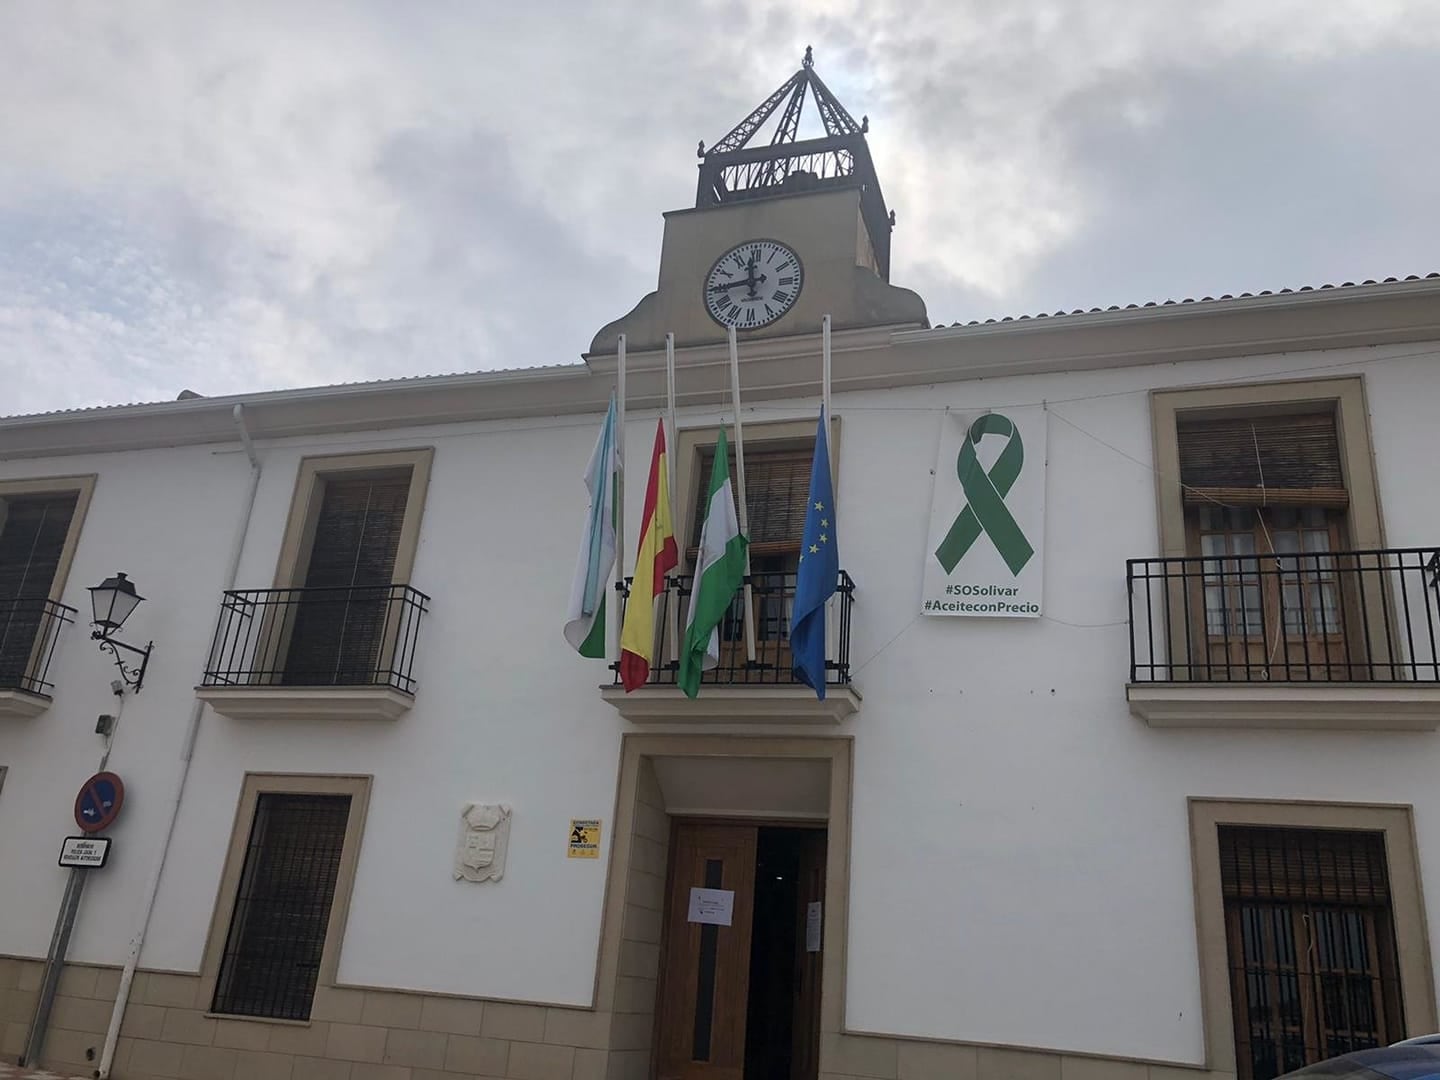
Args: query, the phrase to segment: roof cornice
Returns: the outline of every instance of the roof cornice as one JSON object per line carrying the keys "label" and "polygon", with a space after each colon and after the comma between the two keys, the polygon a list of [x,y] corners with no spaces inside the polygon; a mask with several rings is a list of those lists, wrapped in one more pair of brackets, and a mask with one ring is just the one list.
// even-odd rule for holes
{"label": "roof cornice", "polygon": [[[1152,363],[1440,340],[1440,279],[1429,279],[936,328],[878,327],[838,331],[833,336],[832,386],[838,392],[1062,371],[1096,370]],[[602,412],[614,384],[615,356],[593,355],[582,364],[406,379],[0,418],[0,458],[40,457],[234,441],[232,410],[243,403],[249,428],[256,441],[351,431]],[[742,342],[742,391],[746,402],[815,395],[820,385],[819,336],[811,334]],[[677,350],[679,404],[714,406],[728,401],[728,348],[724,341]],[[631,352],[626,382],[632,411],[662,407],[665,390],[663,351]]]}

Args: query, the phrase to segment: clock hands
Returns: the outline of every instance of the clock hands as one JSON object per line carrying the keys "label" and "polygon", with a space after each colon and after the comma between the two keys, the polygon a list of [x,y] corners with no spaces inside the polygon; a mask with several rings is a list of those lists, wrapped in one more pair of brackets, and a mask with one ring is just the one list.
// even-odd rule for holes
{"label": "clock hands", "polygon": [[758,283],[763,282],[764,277],[760,276],[757,281],[756,267],[757,269],[757,256],[752,252],[747,264],[747,279],[749,299],[757,299],[757,293],[756,289]]}
{"label": "clock hands", "polygon": [[715,292],[721,292],[739,286],[745,286],[751,291],[750,299],[755,299],[755,287],[764,284],[768,279],[768,275],[758,275],[753,283],[745,279],[711,285],[708,291]]}
{"label": "clock hands", "polygon": [[748,299],[758,299],[757,288],[768,280],[768,275],[756,273],[757,267],[756,259],[753,255],[746,266],[746,278],[738,280],[719,283],[709,286],[709,292],[724,292],[729,289],[739,286],[745,286],[748,291]]}

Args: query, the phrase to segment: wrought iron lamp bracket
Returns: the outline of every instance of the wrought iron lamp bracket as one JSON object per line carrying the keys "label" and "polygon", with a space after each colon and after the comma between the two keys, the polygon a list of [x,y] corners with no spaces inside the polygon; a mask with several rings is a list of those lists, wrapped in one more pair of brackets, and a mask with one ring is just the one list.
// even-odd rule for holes
{"label": "wrought iron lamp bracket", "polygon": [[[142,649],[110,637],[102,630],[96,629],[91,633],[92,639],[98,641],[101,652],[109,652],[113,657],[120,672],[122,681],[136,693],[140,691],[153,647],[153,640]],[[120,652],[121,649],[140,657],[138,667],[133,667],[125,661]]]}

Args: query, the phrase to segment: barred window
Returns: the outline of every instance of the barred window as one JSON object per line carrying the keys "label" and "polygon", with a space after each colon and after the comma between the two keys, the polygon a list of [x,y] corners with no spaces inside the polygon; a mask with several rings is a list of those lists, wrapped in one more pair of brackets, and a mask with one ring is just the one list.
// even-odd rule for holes
{"label": "barred window", "polygon": [[1404,1026],[1395,936],[1383,833],[1366,831],[1221,826],[1218,831],[1239,1080],[1269,1080],[1299,1067],[1348,1052],[1383,1045],[1403,1037]]}
{"label": "barred window", "polygon": [[321,963],[351,807],[349,795],[261,793],[258,797],[218,977],[212,1010],[218,1013],[296,1020],[308,1020]]}

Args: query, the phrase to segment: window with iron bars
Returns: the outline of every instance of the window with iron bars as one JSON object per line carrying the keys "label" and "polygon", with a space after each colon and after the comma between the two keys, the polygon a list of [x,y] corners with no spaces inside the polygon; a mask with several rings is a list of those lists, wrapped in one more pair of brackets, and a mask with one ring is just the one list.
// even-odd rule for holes
{"label": "window with iron bars", "polygon": [[212,1005],[215,1013],[307,1021],[318,979],[352,801],[349,795],[261,793],[258,797]]}
{"label": "window with iron bars", "polygon": [[1330,829],[1298,829],[1221,825],[1219,833],[1222,886],[1239,1080],[1269,1080],[1299,1067],[1348,1052],[1388,1044],[1404,1036],[1404,1019],[1383,832]]}

